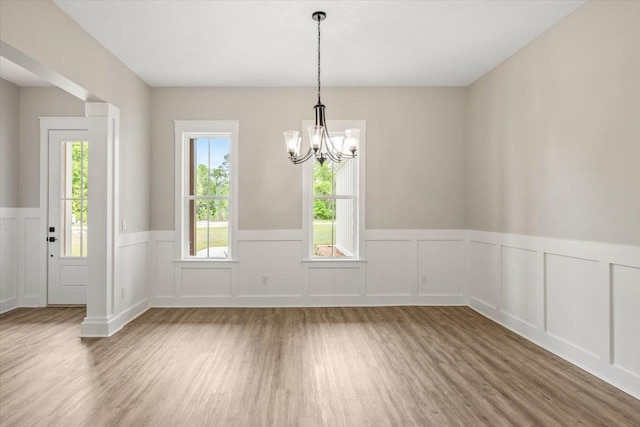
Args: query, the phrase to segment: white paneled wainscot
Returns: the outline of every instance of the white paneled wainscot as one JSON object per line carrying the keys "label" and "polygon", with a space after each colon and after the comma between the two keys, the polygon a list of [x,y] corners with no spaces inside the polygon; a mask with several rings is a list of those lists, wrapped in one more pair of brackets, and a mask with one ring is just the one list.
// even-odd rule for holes
{"label": "white paneled wainscot", "polygon": [[116,331],[146,311],[150,307],[149,288],[152,256],[151,237],[152,232],[139,232],[137,233],[122,234],[118,236],[116,258],[116,278],[114,282],[113,299],[113,315],[110,321],[110,329]]}
{"label": "white paneled wainscot", "polygon": [[46,302],[42,297],[42,287],[46,272],[44,262],[37,255],[41,250],[42,246],[38,235],[40,228],[39,208],[0,208],[0,313],[19,307],[43,306]]}
{"label": "white paneled wainscot", "polygon": [[303,260],[303,238],[301,230],[239,231],[237,260],[225,261],[182,261],[176,259],[174,232],[154,232],[154,251],[156,255],[153,264],[152,306],[317,306],[409,304],[443,304],[466,305],[466,243],[464,230],[378,230],[366,232],[364,256],[359,260]]}
{"label": "white paneled wainscot", "polygon": [[635,396],[640,398],[640,248],[636,247],[474,231],[469,231],[469,305],[477,311],[558,355]]}

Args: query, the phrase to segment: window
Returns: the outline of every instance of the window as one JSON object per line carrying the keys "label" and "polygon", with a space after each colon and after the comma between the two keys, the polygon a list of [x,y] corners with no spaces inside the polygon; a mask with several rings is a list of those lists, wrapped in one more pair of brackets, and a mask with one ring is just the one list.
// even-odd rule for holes
{"label": "window", "polygon": [[176,228],[179,235],[179,258],[198,260],[228,260],[232,258],[235,245],[237,186],[236,174],[237,168],[237,144],[238,122],[204,121],[176,121]]}
{"label": "window", "polygon": [[[364,201],[361,197],[364,193],[364,161],[365,121],[329,121],[327,125],[332,138],[344,138],[345,129],[356,128],[361,130],[360,144],[358,157],[351,159],[343,159],[339,164],[328,160],[322,165],[316,161],[304,163],[304,215],[305,233],[308,242],[307,247],[309,259],[358,259],[362,256],[360,241],[364,224]],[[303,121],[303,130],[307,124]]]}

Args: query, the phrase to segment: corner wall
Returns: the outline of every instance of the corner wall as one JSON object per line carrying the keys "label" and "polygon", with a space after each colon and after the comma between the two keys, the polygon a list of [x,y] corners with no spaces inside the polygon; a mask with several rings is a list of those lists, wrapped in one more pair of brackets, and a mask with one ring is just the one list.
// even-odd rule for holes
{"label": "corner wall", "polygon": [[640,1],[589,1],[548,31],[471,85],[467,92],[468,229],[640,246]]}
{"label": "corner wall", "polygon": [[640,341],[638,337],[640,289],[640,47],[640,3],[627,1],[590,1],[467,88],[468,229],[472,229],[469,238],[469,305],[477,311],[630,393],[640,398]]}

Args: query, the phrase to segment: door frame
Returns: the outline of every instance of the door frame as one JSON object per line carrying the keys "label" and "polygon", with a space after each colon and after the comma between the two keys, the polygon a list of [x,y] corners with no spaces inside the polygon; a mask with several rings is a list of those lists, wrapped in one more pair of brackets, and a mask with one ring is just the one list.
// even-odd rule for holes
{"label": "door frame", "polygon": [[40,247],[38,258],[41,260],[38,263],[40,271],[40,306],[46,307],[48,303],[48,248],[47,244],[48,232],[48,223],[49,205],[48,201],[49,175],[49,139],[51,131],[79,130],[84,131],[89,131],[89,122],[87,117],[40,117],[40,231],[39,235]]}

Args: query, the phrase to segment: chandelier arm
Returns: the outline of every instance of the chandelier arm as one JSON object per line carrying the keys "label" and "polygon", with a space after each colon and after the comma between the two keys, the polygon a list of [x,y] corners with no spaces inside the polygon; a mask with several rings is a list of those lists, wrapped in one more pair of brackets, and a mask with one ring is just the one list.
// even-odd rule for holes
{"label": "chandelier arm", "polygon": [[324,122],[324,130],[325,134],[323,139],[329,140],[328,141],[327,146],[327,150],[333,153],[339,153],[337,158],[338,159],[334,161],[340,162],[340,157],[341,157],[343,153],[337,150],[333,142],[326,124],[326,119]]}
{"label": "chandelier arm", "polygon": [[349,152],[350,153],[343,152],[341,156],[341,158],[345,159],[352,159],[357,157],[357,153],[353,153]]}
{"label": "chandelier arm", "polygon": [[336,163],[340,163],[341,161],[341,159],[340,158],[335,156],[336,155],[332,153],[334,152],[329,151],[328,150],[326,154],[329,159]]}
{"label": "chandelier arm", "polygon": [[304,162],[311,158],[314,152],[310,147],[305,154],[301,157],[290,157],[290,160],[295,164],[299,164]]}

